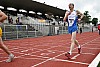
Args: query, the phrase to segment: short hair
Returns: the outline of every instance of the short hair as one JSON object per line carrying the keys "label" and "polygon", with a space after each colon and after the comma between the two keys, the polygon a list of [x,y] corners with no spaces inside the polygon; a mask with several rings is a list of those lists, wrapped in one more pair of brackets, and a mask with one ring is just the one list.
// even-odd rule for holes
{"label": "short hair", "polygon": [[75,4],[71,3],[68,5],[73,5],[74,8],[74,5]]}

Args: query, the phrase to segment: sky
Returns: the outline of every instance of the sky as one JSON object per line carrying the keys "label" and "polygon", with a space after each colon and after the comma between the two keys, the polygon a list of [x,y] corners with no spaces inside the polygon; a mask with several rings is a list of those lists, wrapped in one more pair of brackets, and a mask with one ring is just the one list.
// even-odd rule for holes
{"label": "sky", "polygon": [[100,7],[99,3],[100,5],[100,0],[33,0],[36,1],[41,2],[41,3],[45,2],[45,4],[49,5],[60,8],[61,9],[62,9],[66,10],[64,9],[69,10],[68,7],[69,2],[70,3],[74,3],[75,7],[75,8],[73,9],[78,10],[83,13],[86,11],[89,11],[89,15],[92,16],[93,19],[94,17],[99,19],[100,21]]}

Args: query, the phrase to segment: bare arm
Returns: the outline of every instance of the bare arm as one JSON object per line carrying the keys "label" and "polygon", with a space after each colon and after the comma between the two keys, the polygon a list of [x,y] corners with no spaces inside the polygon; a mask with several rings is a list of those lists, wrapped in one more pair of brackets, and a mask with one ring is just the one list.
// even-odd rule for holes
{"label": "bare arm", "polygon": [[69,13],[70,12],[66,11],[63,21],[67,21],[66,20],[68,17]]}
{"label": "bare arm", "polygon": [[7,16],[4,12],[0,11],[0,22],[2,22],[7,19]]}
{"label": "bare arm", "polygon": [[82,19],[84,16],[81,12],[77,10],[77,15],[78,15],[82,16],[78,19]]}

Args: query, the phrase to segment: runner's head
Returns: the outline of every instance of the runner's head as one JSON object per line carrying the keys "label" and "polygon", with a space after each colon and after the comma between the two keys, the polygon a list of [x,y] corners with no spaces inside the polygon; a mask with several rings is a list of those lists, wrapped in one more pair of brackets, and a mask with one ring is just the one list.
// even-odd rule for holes
{"label": "runner's head", "polygon": [[74,9],[74,4],[72,3],[69,4],[69,9],[72,10]]}

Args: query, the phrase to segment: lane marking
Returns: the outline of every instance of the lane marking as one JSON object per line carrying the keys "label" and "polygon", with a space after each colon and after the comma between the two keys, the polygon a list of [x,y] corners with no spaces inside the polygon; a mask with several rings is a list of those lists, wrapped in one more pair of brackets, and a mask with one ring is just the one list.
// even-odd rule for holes
{"label": "lane marking", "polygon": [[81,54],[76,54],[75,56],[70,59],[75,59]]}
{"label": "lane marking", "polygon": [[90,64],[88,67],[97,67],[97,66],[100,61],[100,52],[96,57]]}
{"label": "lane marking", "polygon": [[30,67],[35,67],[46,62],[50,60],[52,60],[52,58],[50,58],[46,60],[37,64],[33,66]]}
{"label": "lane marking", "polygon": [[31,58],[19,57],[22,59],[32,60],[35,59],[40,60],[44,60],[46,59],[36,58]]}
{"label": "lane marking", "polygon": [[7,60],[3,60],[1,61],[0,62],[1,63],[6,61]]}
{"label": "lane marking", "polygon": [[100,49],[100,48],[96,48],[86,47],[81,47],[83,48],[95,50]]}
{"label": "lane marking", "polygon": [[52,59],[55,61],[67,62],[69,62],[79,64],[85,65],[89,65],[89,63],[78,62],[74,61],[65,60],[59,59]]}
{"label": "lane marking", "polygon": [[51,54],[49,53],[42,53],[39,55],[45,56]]}

